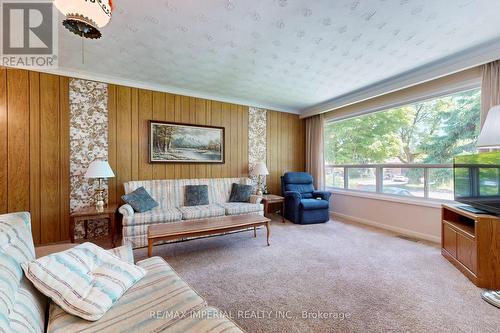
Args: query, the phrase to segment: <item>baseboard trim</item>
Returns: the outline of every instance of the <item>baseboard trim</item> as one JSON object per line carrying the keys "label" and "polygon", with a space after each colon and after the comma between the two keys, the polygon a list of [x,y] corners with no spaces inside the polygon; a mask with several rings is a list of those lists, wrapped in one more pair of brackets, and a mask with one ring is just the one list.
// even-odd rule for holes
{"label": "baseboard trim", "polygon": [[340,213],[332,212],[331,210],[330,215],[333,218],[337,218],[344,219],[355,222],[367,225],[386,230],[391,231],[403,235],[423,240],[439,244],[441,241],[440,237],[430,235],[421,233],[403,228],[387,225],[381,223],[366,219],[348,215]]}

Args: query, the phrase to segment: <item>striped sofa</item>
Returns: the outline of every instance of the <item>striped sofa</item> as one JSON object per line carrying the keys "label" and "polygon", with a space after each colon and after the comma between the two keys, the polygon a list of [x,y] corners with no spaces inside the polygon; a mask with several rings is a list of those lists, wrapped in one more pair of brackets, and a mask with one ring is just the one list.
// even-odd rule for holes
{"label": "striped sofa", "polygon": [[[104,316],[97,321],[87,321],[69,314],[38,292],[24,275],[21,263],[35,259],[35,250],[32,239],[30,217],[29,213],[0,214],[0,332],[11,333],[36,332],[62,333],[71,332],[171,332],[214,333],[221,332],[230,333],[243,332],[239,327],[216,308],[208,306],[205,301],[185,282],[177,274],[162,258],[154,257],[136,263],[147,271],[146,276],[128,290]],[[43,249],[44,255],[51,252]],[[52,248],[60,250],[61,245]]]}
{"label": "striped sofa", "polygon": [[[256,214],[263,215],[263,206],[260,202],[261,198],[253,195],[249,203],[228,203],[233,183],[252,185],[250,178],[215,178],[213,179],[187,179],[130,181],[123,184],[126,195],[140,187],[144,187],[148,192],[159,204],[158,208],[142,213],[135,213],[131,206],[127,204],[120,207],[119,211],[123,216],[123,240],[132,244],[136,248],[147,246],[147,230],[149,225],[153,224],[175,222],[185,220],[191,220],[229,215]],[[184,206],[184,193],[186,185],[208,185],[209,197],[209,205],[197,206]]]}

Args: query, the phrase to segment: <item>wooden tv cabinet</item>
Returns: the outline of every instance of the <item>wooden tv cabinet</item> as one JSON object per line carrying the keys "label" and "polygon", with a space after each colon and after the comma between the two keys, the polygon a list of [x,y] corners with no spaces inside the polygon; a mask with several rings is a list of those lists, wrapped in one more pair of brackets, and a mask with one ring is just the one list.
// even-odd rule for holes
{"label": "wooden tv cabinet", "polygon": [[441,237],[442,255],[446,258],[478,287],[496,290],[500,290],[500,217],[489,215],[471,213],[452,205],[442,205],[442,233]]}

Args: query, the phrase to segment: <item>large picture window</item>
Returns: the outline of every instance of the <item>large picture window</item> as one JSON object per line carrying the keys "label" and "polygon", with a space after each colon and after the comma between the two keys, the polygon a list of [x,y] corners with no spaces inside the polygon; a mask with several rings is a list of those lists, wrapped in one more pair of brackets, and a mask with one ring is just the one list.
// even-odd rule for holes
{"label": "large picture window", "polygon": [[421,198],[453,200],[453,172],[451,164],[454,156],[463,153],[474,153],[476,143],[480,128],[480,89],[474,89],[383,111],[332,122],[325,123],[325,167],[327,187]]}

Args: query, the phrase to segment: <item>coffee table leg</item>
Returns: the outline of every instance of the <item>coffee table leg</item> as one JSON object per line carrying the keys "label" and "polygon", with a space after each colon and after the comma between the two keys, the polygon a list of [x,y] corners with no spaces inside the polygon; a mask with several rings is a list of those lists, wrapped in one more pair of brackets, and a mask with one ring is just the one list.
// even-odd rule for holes
{"label": "coffee table leg", "polygon": [[256,226],[254,226],[254,238],[258,237],[257,236],[256,230]]}
{"label": "coffee table leg", "polygon": [[151,257],[152,256],[153,248],[153,242],[150,238],[148,241],[148,257]]}
{"label": "coffee table leg", "polygon": [[267,245],[270,246],[270,222],[268,222],[266,223],[267,235]]}

